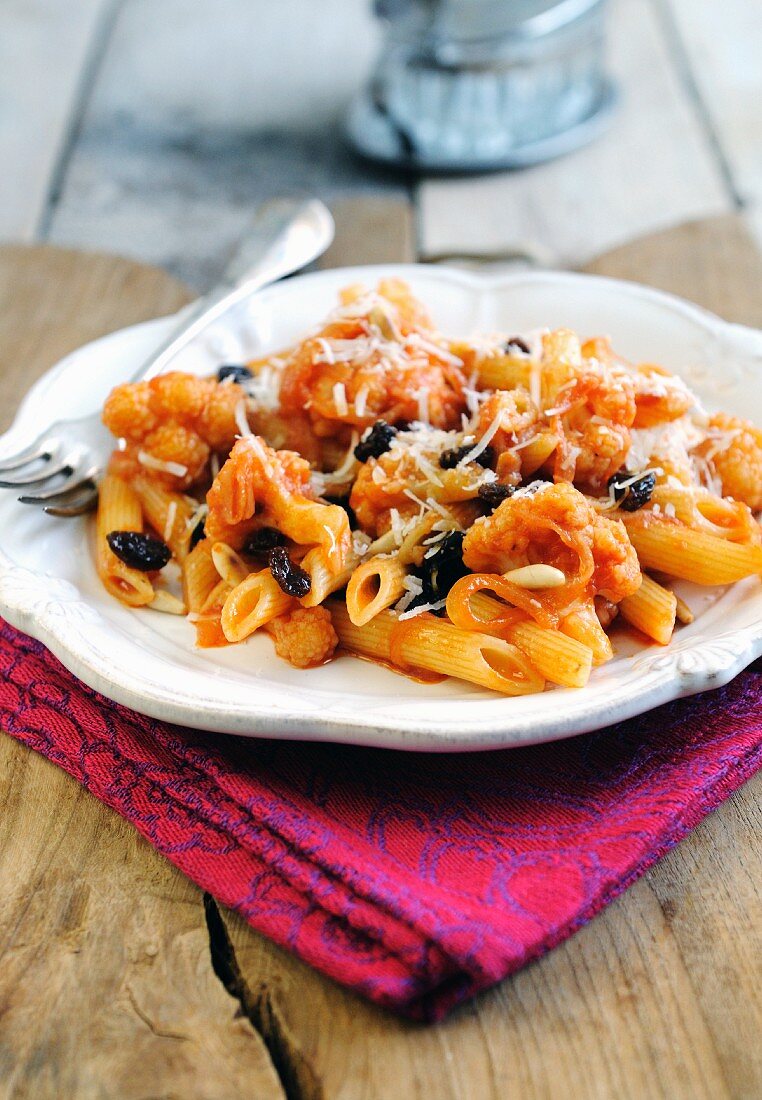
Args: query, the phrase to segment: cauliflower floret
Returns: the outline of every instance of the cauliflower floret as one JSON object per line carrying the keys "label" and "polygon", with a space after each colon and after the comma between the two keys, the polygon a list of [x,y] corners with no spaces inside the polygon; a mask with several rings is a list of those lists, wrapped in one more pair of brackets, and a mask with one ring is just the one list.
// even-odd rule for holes
{"label": "cauliflower floret", "polygon": [[273,638],[277,655],[297,668],[309,668],[326,662],[333,654],[338,644],[338,637],[333,627],[330,612],[321,606],[306,608],[298,608],[286,614],[277,617],[267,624],[267,629]]}
{"label": "cauliflower floret", "polygon": [[234,383],[226,383],[181,372],[170,372],[149,381],[119,385],[112,390],[104,405],[103,422],[114,435],[127,441],[125,469],[131,461],[136,472],[140,450],[160,462],[171,462],[187,467],[186,475],[153,469],[152,476],[170,489],[185,489],[201,476],[211,451],[229,452],[240,429],[235,418],[236,407],[245,398],[241,387]]}
{"label": "cauliflower floret", "polygon": [[567,585],[555,591],[568,603],[571,598],[602,596],[615,603],[637,590],[642,580],[638,559],[622,523],[599,514],[581,493],[568,483],[549,484],[544,482],[534,494],[507,498],[492,515],[476,521],[464,537],[463,561],[474,572],[503,573],[525,565],[542,563],[556,567],[566,575]]}
{"label": "cauliflower floret", "polygon": [[554,475],[557,480],[579,481],[596,493],[602,491],[608,478],[622,466],[630,446],[630,427],[634,421],[636,409],[634,387],[628,373],[616,366],[603,366],[594,361],[586,361],[586,365],[560,393],[549,423],[563,440],[556,453]]}
{"label": "cauliflower floret", "polygon": [[287,415],[301,415],[306,410],[317,436],[335,436],[338,428],[348,438],[351,428],[365,428],[381,417],[391,423],[421,418],[425,409],[426,418],[436,427],[454,428],[465,406],[462,390],[466,381],[461,360],[450,351],[404,283],[391,280],[381,283],[378,292],[369,294],[355,287],[343,297],[345,308],[318,333],[298,346],[288,360],[282,376],[280,392],[281,411]]}
{"label": "cauliflower floret", "polygon": [[[721,413],[713,416],[709,423],[709,438],[694,452],[701,457],[705,457],[713,466],[721,481],[723,494],[746,504],[754,511],[762,509],[762,431],[748,421]],[[726,441],[718,438],[722,433],[730,433]]]}

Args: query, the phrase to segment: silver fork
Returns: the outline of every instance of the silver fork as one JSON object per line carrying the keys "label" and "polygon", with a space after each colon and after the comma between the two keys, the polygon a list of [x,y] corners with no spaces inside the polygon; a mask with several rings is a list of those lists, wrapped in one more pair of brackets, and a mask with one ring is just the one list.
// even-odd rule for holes
{"label": "silver fork", "polygon": [[[307,265],[324,252],[333,239],[334,223],[328,209],[318,200],[279,200],[264,206],[237,248],[220,284],[184,311],[178,325],[131,379],[137,381],[149,379],[161,373],[178,353],[197,335],[231,308],[263,287]],[[21,451],[0,460],[0,487],[25,491],[18,498],[20,502],[37,506],[56,516],[77,516],[91,509],[97,500],[97,483],[113,445],[113,439],[102,424],[98,412],[84,418],[57,421]]]}

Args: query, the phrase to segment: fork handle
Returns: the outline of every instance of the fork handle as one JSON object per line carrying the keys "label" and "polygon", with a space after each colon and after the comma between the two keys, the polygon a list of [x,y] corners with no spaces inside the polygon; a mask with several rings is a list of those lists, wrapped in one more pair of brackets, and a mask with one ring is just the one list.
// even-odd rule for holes
{"label": "fork handle", "polygon": [[201,297],[185,310],[175,328],[132,378],[133,382],[149,380],[163,372],[182,349],[206,328],[235,305],[274,280],[277,276],[268,271],[260,274],[233,288],[225,285]]}
{"label": "fork handle", "polygon": [[309,264],[327,248],[333,238],[334,224],[329,211],[318,199],[308,200],[284,200],[266,204],[248,235],[242,239],[220,285],[198,300],[185,311],[168,337],[142,366],[132,381],[148,380],[161,373],[178,353],[208,326],[234,306],[265,286]]}

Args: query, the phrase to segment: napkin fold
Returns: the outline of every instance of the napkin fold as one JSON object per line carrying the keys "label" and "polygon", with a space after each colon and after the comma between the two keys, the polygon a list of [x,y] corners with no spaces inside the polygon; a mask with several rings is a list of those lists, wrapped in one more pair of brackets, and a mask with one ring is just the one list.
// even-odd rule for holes
{"label": "napkin fold", "polygon": [[0,721],[7,732],[56,763],[131,823],[162,853],[216,900],[237,910],[251,925],[329,976],[393,1011],[430,1021],[554,947],[595,915],[748,778],[762,764],[762,661],[723,688],[674,703],[602,731],[543,746],[494,752],[435,756],[333,745],[244,739],[204,733],[155,721],[113,703],[76,680],[43,645],[0,621]]}

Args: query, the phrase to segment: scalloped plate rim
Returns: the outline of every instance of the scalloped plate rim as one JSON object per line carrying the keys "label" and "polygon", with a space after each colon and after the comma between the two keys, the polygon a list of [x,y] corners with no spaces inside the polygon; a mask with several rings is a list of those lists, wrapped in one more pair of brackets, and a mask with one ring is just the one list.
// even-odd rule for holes
{"label": "scalloped plate rim", "polygon": [[[588,689],[564,692],[564,713],[527,724],[509,711],[514,700],[474,697],[484,714],[469,720],[466,730],[462,718],[449,721],[416,713],[412,717],[390,711],[380,721],[374,712],[334,714],[270,705],[257,708],[228,703],[221,708],[219,699],[188,695],[145,674],[140,686],[130,683],[122,668],[105,659],[99,644],[113,640],[114,628],[65,581],[30,572],[30,577],[38,588],[68,586],[75,593],[55,603],[56,614],[25,606],[19,571],[25,571],[5,554],[0,537],[0,608],[9,622],[41,641],[83,682],[120,703],[156,718],[217,732],[307,740],[322,740],[426,751],[463,751],[533,744],[581,734],[636,715],[672,700],[725,684],[762,653],[762,624],[758,622],[695,641],[681,649],[648,647],[628,661],[619,679],[633,678],[632,662],[646,662],[642,671],[633,673],[638,687],[622,696],[618,680],[591,705]],[[454,269],[395,264],[337,269],[303,275],[260,292],[264,301],[299,283],[305,291],[317,280],[425,272],[426,278],[458,284],[482,293],[521,283],[546,282],[603,286],[681,314],[715,336],[732,344],[751,339],[762,353],[762,332],[726,322],[705,309],[668,294],[639,284],[567,272],[535,272],[501,275],[458,271]],[[69,354],[34,384],[21,404],[12,426],[0,440],[0,452],[12,449],[39,396],[52,381],[73,366],[83,347]],[[136,330],[160,330],[170,318],[158,318],[103,336],[83,348],[105,347]],[[406,698],[396,707],[418,712],[426,701]],[[703,660],[685,661],[690,654],[703,654]],[[452,699],[433,700],[446,709]],[[76,627],[87,620],[88,633]],[[616,702],[607,697],[619,692]]]}

